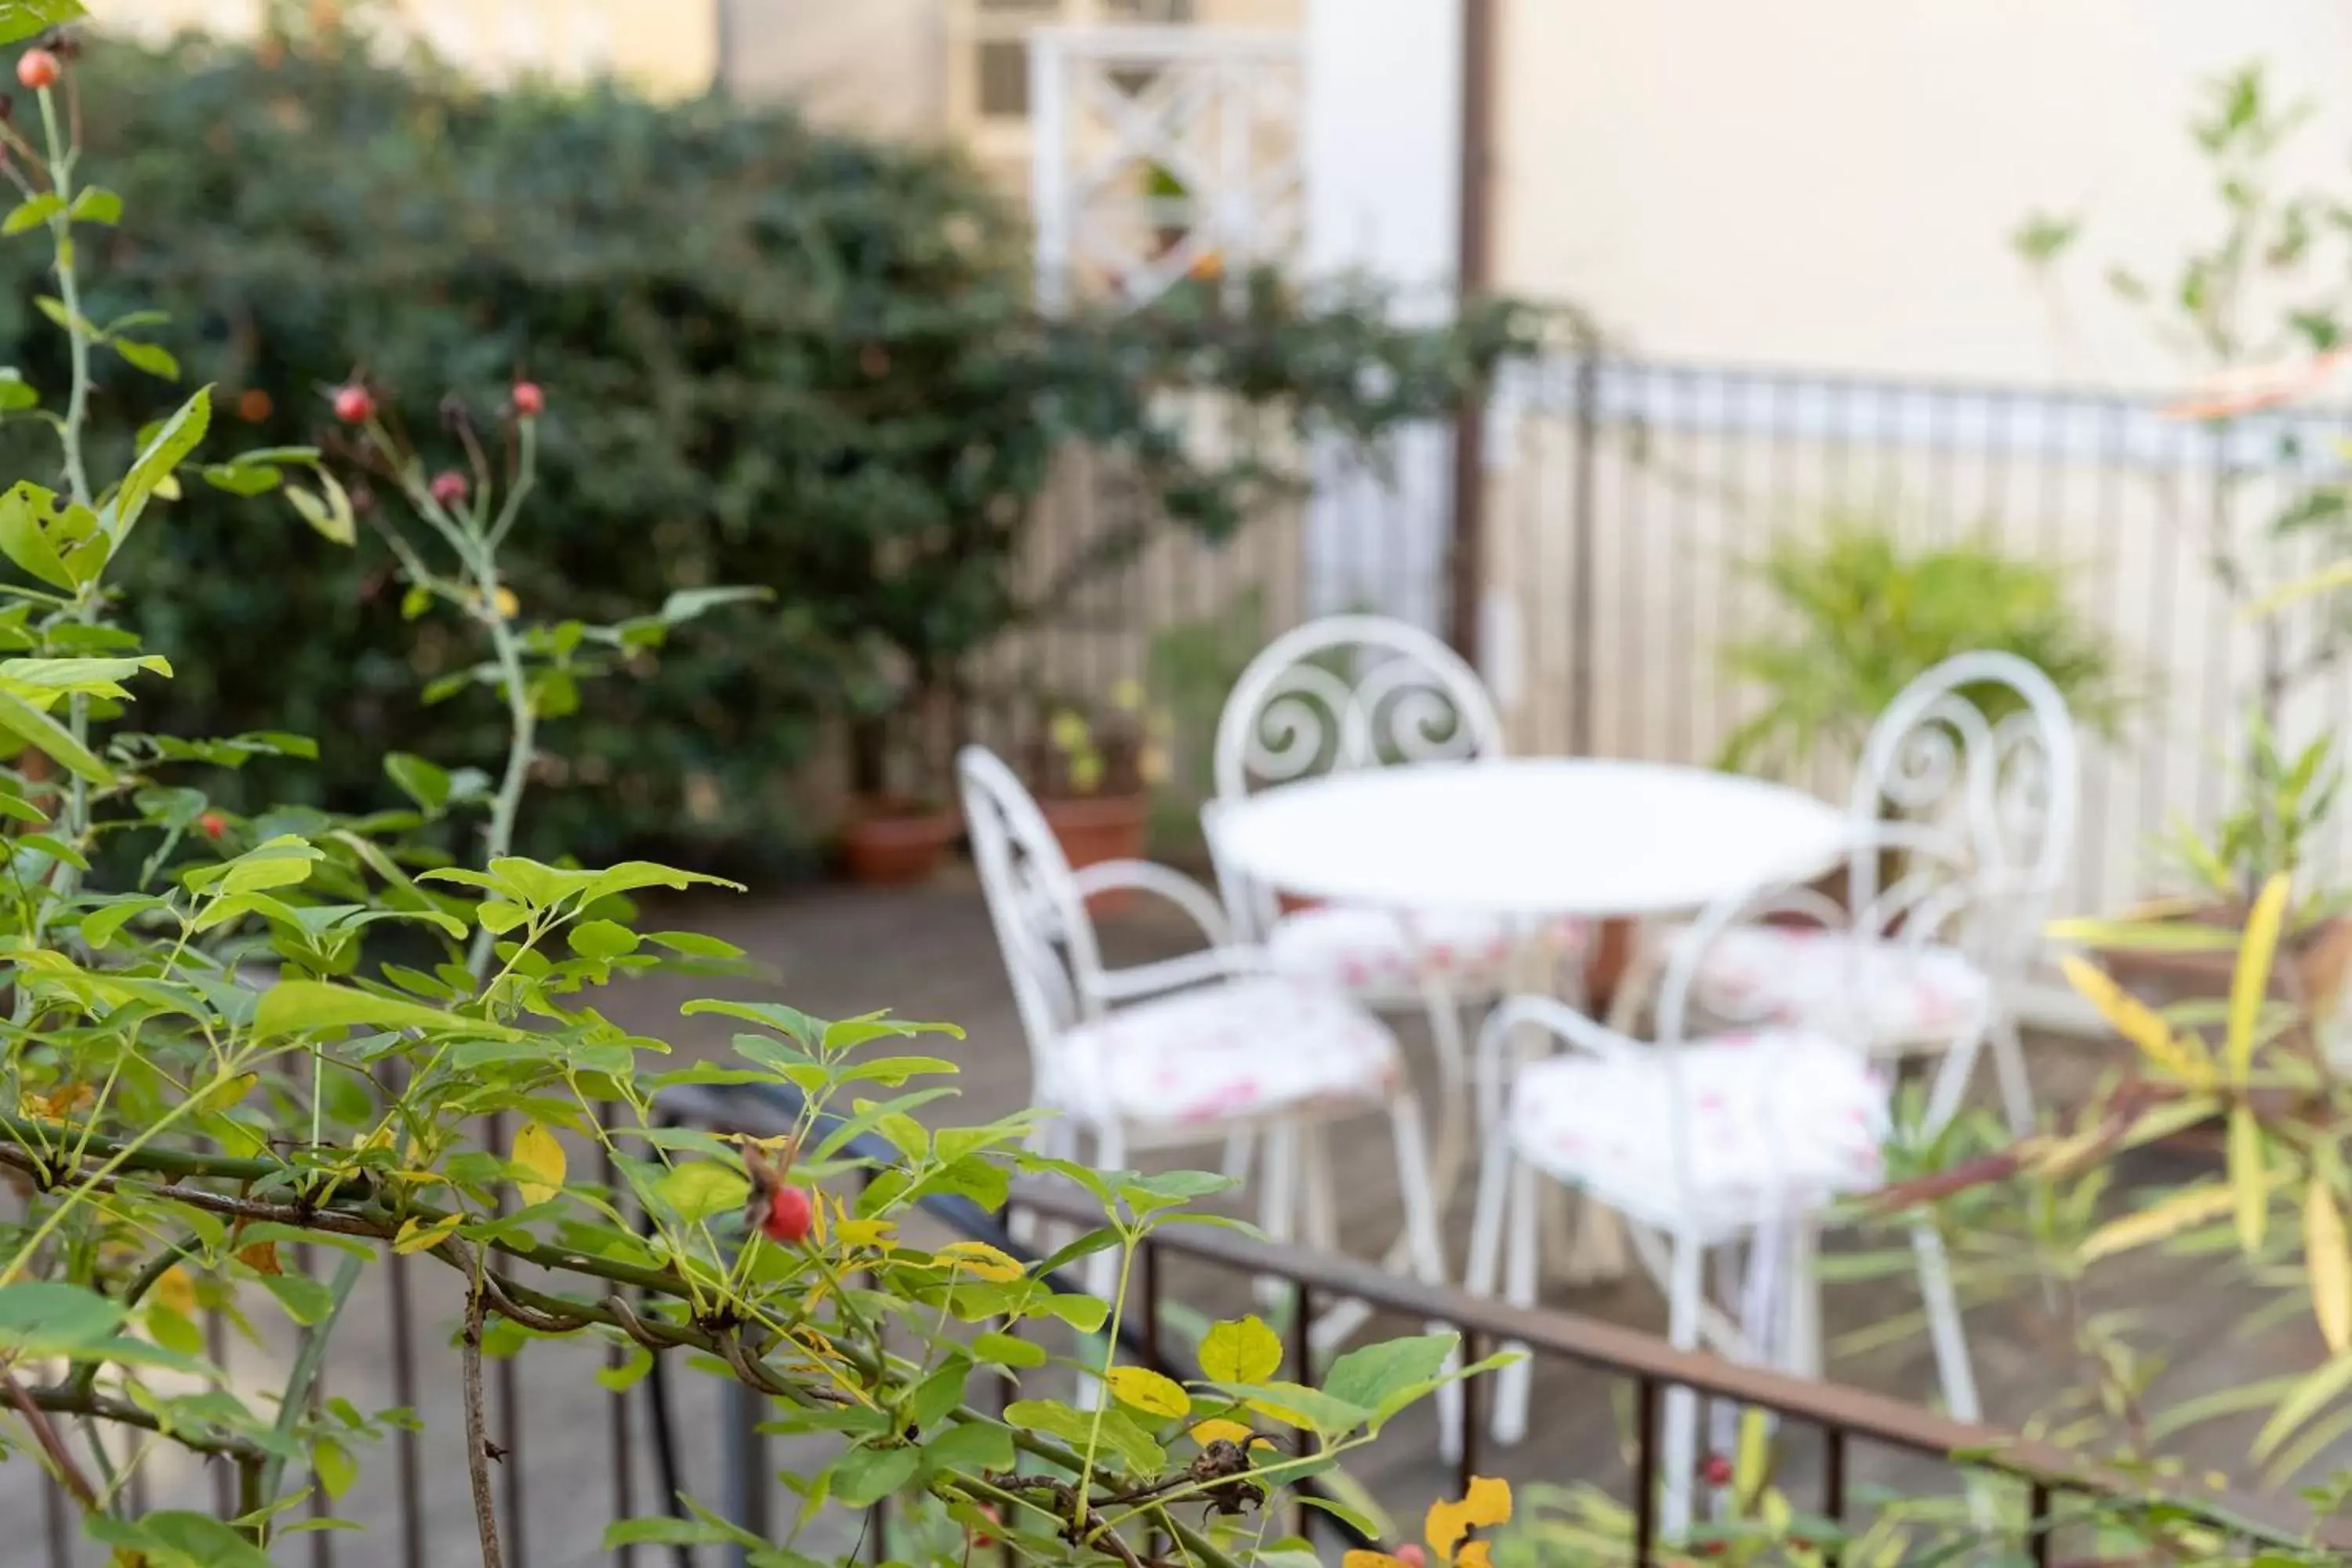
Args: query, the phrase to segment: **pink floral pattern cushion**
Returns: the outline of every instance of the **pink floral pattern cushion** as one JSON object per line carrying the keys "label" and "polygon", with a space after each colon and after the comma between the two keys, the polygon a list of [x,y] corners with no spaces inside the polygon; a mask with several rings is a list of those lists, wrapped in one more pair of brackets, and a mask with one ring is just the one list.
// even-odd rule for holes
{"label": "pink floral pattern cushion", "polygon": [[[1509,1121],[1514,1146],[1531,1163],[1647,1224],[1666,1228],[1687,1213],[1709,1231],[1752,1225],[1778,1213],[1813,1207],[1833,1194],[1873,1190],[1883,1177],[1881,1149],[1888,1129],[1886,1082],[1877,1066],[1833,1039],[1803,1032],[1778,1030],[1721,1037],[1677,1047],[1671,1077],[1665,1050],[1641,1047],[1610,1058],[1580,1053],[1533,1063],[1515,1079]],[[1683,1188],[1675,1160],[1676,1116],[1685,1118],[1689,1188]]]}
{"label": "pink floral pattern cushion", "polygon": [[1323,904],[1292,912],[1277,921],[1265,947],[1277,972],[1360,994],[1409,991],[1425,978],[1450,979],[1471,986],[1502,984],[1511,960],[1526,941],[1540,941],[1563,957],[1586,950],[1591,928],[1581,921],[1550,920],[1530,925],[1485,914],[1458,912],[1400,913],[1370,907]]}
{"label": "pink floral pattern cushion", "polygon": [[1701,959],[1694,995],[1699,1006],[1720,1020],[1743,1025],[1769,1022],[1824,1031],[1869,1049],[1941,1045],[1981,1026],[1990,1005],[1989,979],[1962,952],[1948,946],[1881,941],[1820,930],[1757,925],[1725,931]]}
{"label": "pink floral pattern cushion", "polygon": [[1400,1054],[1394,1036],[1374,1017],[1329,990],[1288,978],[1265,977],[1233,981],[1139,1003],[1066,1033],[1056,1042],[1057,1064],[1044,1089],[1049,1106],[1098,1124],[1115,1121],[1140,1127],[1216,1126],[1315,1107],[1383,1104],[1400,1080]]}

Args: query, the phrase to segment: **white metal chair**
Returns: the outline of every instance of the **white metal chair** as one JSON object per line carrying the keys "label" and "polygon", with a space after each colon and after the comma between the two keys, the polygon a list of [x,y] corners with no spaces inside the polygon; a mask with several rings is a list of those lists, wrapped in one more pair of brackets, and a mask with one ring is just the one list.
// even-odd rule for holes
{"label": "white metal chair", "polygon": [[[1345,614],[1315,621],[1277,637],[1248,665],[1222,711],[1213,758],[1218,805],[1244,798],[1258,789],[1326,773],[1423,761],[1482,761],[1501,758],[1507,749],[1500,717],[1475,670],[1437,638],[1412,626],[1383,617]],[[1369,1007],[1425,1007],[1451,1107],[1461,1095],[1465,1054],[1459,1009],[1463,1004],[1493,1000],[1508,990],[1514,963],[1529,942],[1540,942],[1563,961],[1581,954],[1591,934],[1583,922],[1551,921],[1537,931],[1486,915],[1325,905],[1285,911],[1275,889],[1255,883],[1218,858],[1218,877],[1237,931],[1263,944],[1277,971],[1341,988]],[[1213,808],[1208,839],[1216,855]]]}
{"label": "white metal chair", "polygon": [[[1948,1056],[1917,1129],[1891,1130],[1886,1073],[1867,1050],[1869,994],[1855,986],[1818,1019],[1794,1026],[1764,1016],[1695,1039],[1689,1036],[1708,949],[1769,918],[1796,916],[1837,933],[1848,912],[1811,889],[1783,888],[1722,902],[1706,913],[1670,951],[1658,1004],[1657,1044],[1642,1044],[1549,999],[1514,998],[1491,1015],[1478,1039],[1484,1158],[1471,1237],[1470,1289],[1533,1306],[1538,1280],[1537,1176],[1549,1176],[1615,1210],[1625,1218],[1635,1253],[1667,1294],[1669,1341],[1814,1376],[1822,1370],[1820,1315],[1812,1263],[1822,1215],[1835,1199],[1882,1184],[1882,1146],[1890,1135],[1933,1140],[1957,1103],[1974,1047]],[[1872,836],[1873,847],[1902,848],[1907,874],[1853,918],[1909,953],[1929,951],[1967,919],[1970,884],[1948,839],[1897,826]],[[1958,1305],[1939,1237],[1924,1223],[1912,1235],[1943,1395],[1956,1417],[1975,1420],[1979,1409]],[[1687,1525],[1696,1453],[1696,1400],[1677,1391],[1667,1405],[1665,1523],[1675,1531]],[[1494,1415],[1496,1439],[1514,1443],[1526,1432],[1530,1380],[1524,1363],[1499,1374]],[[1711,1251],[1717,1260],[1716,1300],[1706,1299],[1703,1267]],[[1833,942],[1835,933],[1793,939]]]}
{"label": "white metal chair", "polygon": [[[1403,1260],[1418,1278],[1436,1283],[1444,1272],[1420,1111],[1404,1076],[1397,1040],[1383,1024],[1335,990],[1271,971],[1262,952],[1231,942],[1223,911],[1211,892],[1176,871],[1139,860],[1097,863],[1074,874],[1033,798],[999,757],[975,745],[959,755],[959,773],[972,850],[1031,1053],[1035,1103],[1053,1113],[1031,1135],[1033,1151],[1117,1169],[1139,1152],[1267,1133],[1270,1167],[1258,1190],[1260,1225],[1270,1236],[1336,1249],[1336,1206],[1328,1186],[1296,1178],[1328,1123],[1384,1110],[1390,1119],[1403,1203]],[[1205,950],[1120,970],[1106,968],[1085,900],[1108,889],[1134,889],[1174,902],[1202,931]],[[1108,1297],[1114,1286],[1112,1253],[1097,1253],[1089,1263],[1088,1287]],[[1327,1323],[1353,1325],[1363,1314],[1337,1309]]]}
{"label": "white metal chair", "polygon": [[[1949,945],[1886,942],[1869,921],[1856,921],[1853,936],[1832,938],[1765,926],[1730,932],[1715,943],[1696,984],[1699,1001],[1708,1011],[1767,1016],[1787,1024],[1810,1024],[1859,998],[1868,1048],[1885,1057],[1940,1051],[1989,1037],[2004,1113],[2021,1136],[2035,1122],[2032,1089],[2011,1002],[2031,963],[2073,846],[2079,796],[2078,749],[2073,724],[2056,688],[2031,663],[2004,652],[1972,652],[1947,660],[1912,682],[1874,724],[1863,754],[1851,803],[1858,829],[1904,820],[1950,834],[1964,845],[1972,886],[1967,926]],[[1849,865],[1849,902],[1858,911],[1878,901],[1884,862],[1878,848],[1856,847]],[[2000,692],[2009,711],[1990,721],[1981,704],[1990,692]]]}

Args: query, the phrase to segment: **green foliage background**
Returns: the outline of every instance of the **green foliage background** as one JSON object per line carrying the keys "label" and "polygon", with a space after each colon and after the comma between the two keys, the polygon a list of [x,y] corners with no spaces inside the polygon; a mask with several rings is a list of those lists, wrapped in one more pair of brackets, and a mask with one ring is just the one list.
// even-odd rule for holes
{"label": "green foliage background", "polygon": [[[242,46],[186,40],[162,53],[101,41],[78,65],[92,169],[126,198],[125,226],[85,239],[92,319],[156,305],[172,322],[142,331],[220,391],[211,454],[320,439],[327,416],[320,391],[361,369],[428,452],[459,453],[435,427],[445,392],[462,396],[487,427],[517,370],[548,387],[540,498],[507,553],[527,614],[609,620],[701,584],[768,585],[771,605],[727,610],[680,632],[646,675],[555,730],[520,847],[602,861],[629,850],[705,863],[789,862],[806,848],[783,786],[810,755],[821,715],[880,684],[933,683],[1017,616],[1003,567],[1062,443],[1078,438],[1127,454],[1176,516],[1211,532],[1233,528],[1272,470],[1251,454],[1199,468],[1154,390],[1175,381],[1232,389],[1292,427],[1307,420],[1365,432],[1443,405],[1522,332],[1509,310],[1448,334],[1391,331],[1369,305],[1300,302],[1263,279],[1238,307],[1204,289],[1140,317],[1043,322],[1031,313],[1024,226],[971,170],[948,155],[818,132],[784,109],[651,104],[619,92],[487,94],[425,61],[396,70],[333,38]],[[500,728],[487,692],[426,710],[418,686],[480,656],[445,619],[402,627],[388,553],[369,538],[352,554],[295,530],[256,527],[250,506],[197,487],[125,566],[127,597],[149,645],[172,656],[206,646],[144,716],[165,731],[295,729],[322,741],[319,766],[261,772],[224,790],[352,808],[387,799],[376,758],[408,750],[451,766],[494,763]],[[32,382],[53,398],[66,380],[56,336],[36,314],[40,247],[0,246],[0,331]],[[169,405],[173,390],[107,355],[97,426],[126,433]],[[42,431],[23,430],[16,457],[41,449]],[[1110,536],[1098,553],[1113,561],[1135,541]]]}

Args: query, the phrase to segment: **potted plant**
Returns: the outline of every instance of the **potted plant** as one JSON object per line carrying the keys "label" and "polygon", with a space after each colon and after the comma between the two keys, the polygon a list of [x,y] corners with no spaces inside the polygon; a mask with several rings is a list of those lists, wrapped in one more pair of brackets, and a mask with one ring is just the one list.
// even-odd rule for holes
{"label": "potted plant", "polygon": [[851,751],[853,777],[852,798],[841,835],[842,869],[852,882],[871,887],[906,887],[928,882],[961,830],[961,820],[939,785],[946,698],[903,683],[871,683],[852,692]]}
{"label": "potted plant", "polygon": [[[1028,778],[1042,812],[1073,869],[1143,856],[1149,837],[1150,787],[1166,777],[1165,716],[1156,710],[1147,712],[1141,685],[1129,679],[1115,686],[1106,704],[1063,701],[1050,702],[1045,722],[1026,751]],[[1128,908],[1132,896],[1118,891],[1091,898],[1089,908],[1101,914]]]}
{"label": "potted plant", "polygon": [[[1781,613],[1773,632],[1729,645],[1722,656],[1730,673],[1762,692],[1764,704],[1727,741],[1719,766],[1790,778],[1806,771],[1825,745],[1846,758],[1859,754],[1871,728],[1909,683],[1951,657],[1972,650],[2007,651],[2034,665],[2056,685],[2077,721],[2113,739],[2131,700],[2111,637],[2074,608],[2062,566],[2008,554],[1982,537],[1947,544],[1906,541],[1885,520],[1839,514],[1818,531],[1780,534],[1752,568]],[[1991,721],[1999,722],[2017,698],[2004,687],[1970,694]],[[1848,878],[1842,868],[1819,884],[1825,897],[1843,900]]]}
{"label": "potted plant", "polygon": [[[2165,1004],[2227,994],[2251,910],[2262,889],[2280,873],[2294,873],[2304,865],[2307,847],[2332,814],[2343,778],[2331,737],[2323,736],[2288,756],[2258,710],[2250,719],[2236,807],[2224,816],[2210,839],[2177,820],[2162,846],[2174,890],[2129,910],[2116,921],[2063,921],[2055,934],[2084,942],[2118,983]],[[2285,911],[2270,988],[2314,1015],[2328,1016],[2352,963],[2352,922],[2343,893],[2308,892]]]}

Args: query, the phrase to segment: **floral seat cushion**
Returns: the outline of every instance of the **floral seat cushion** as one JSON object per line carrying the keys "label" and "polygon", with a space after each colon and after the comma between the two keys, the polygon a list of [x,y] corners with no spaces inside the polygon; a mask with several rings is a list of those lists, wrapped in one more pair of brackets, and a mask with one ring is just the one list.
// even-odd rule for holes
{"label": "floral seat cushion", "polygon": [[1562,956],[1585,950],[1591,929],[1580,921],[1556,920],[1529,923],[1488,915],[1451,911],[1404,914],[1368,906],[1319,905],[1290,912],[1276,922],[1265,946],[1274,967],[1281,973],[1362,994],[1410,992],[1424,980],[1440,979],[1475,986],[1498,986],[1507,980],[1509,963],[1528,940],[1541,941]]}
{"label": "floral seat cushion", "polygon": [[1702,957],[1694,994],[1701,1008],[1726,1023],[1801,1025],[1879,1050],[1941,1045],[1982,1026],[1990,1005],[1990,980],[1954,947],[1885,941],[1820,930],[1759,925],[1722,932]]}
{"label": "floral seat cushion", "polygon": [[[1776,1214],[1813,1208],[1835,1194],[1872,1190],[1882,1181],[1888,1089],[1880,1068],[1834,1039],[1793,1029],[1714,1037],[1676,1048],[1671,1075],[1665,1050],[1643,1048],[1607,1058],[1582,1053],[1549,1058],[1523,1068],[1514,1081],[1508,1130],[1516,1149],[1532,1164],[1654,1227],[1670,1227],[1687,1216],[1710,1232],[1754,1225]],[[1676,1169],[1675,1120],[1682,1116],[1688,1187]]]}
{"label": "floral seat cushion", "polygon": [[1283,976],[1232,981],[1142,1002],[1066,1032],[1056,1042],[1057,1060],[1043,1096],[1051,1106],[1098,1125],[1113,1121],[1145,1128],[1215,1127],[1305,1109],[1383,1104],[1401,1079],[1400,1054],[1394,1036],[1377,1019],[1328,989]]}

